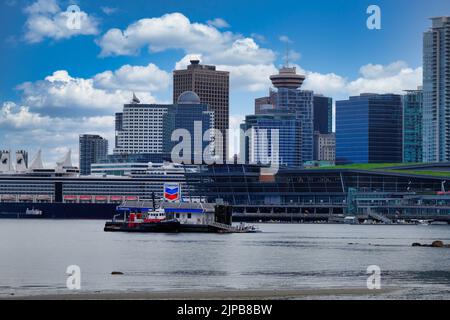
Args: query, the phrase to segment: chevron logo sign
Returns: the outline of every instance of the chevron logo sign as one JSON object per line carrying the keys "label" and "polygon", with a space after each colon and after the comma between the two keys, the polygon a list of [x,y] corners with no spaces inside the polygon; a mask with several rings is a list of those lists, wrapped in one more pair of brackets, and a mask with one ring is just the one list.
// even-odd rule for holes
{"label": "chevron logo sign", "polygon": [[164,186],[164,200],[168,202],[179,202],[181,197],[181,191],[180,184],[176,183],[165,183]]}

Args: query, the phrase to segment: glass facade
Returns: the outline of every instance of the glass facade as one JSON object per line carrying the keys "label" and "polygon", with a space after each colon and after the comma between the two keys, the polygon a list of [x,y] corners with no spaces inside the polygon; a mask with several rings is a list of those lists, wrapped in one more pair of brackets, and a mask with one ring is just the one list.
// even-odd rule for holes
{"label": "glass facade", "polygon": [[450,70],[450,17],[437,17],[432,19],[432,28],[428,31],[424,33],[423,42],[423,162],[435,162],[450,161]]}
{"label": "glass facade", "polygon": [[422,90],[410,90],[403,98],[403,162],[422,162],[422,130],[423,98],[423,94]]}
{"label": "glass facade", "polygon": [[336,102],[336,162],[340,164],[355,163],[398,163],[402,162],[402,100],[400,95],[388,94],[384,95],[370,94],[363,94],[363,95],[352,97],[348,100]]}
{"label": "glass facade", "polygon": [[[190,135],[190,163],[194,163],[196,159],[203,159],[203,153],[213,140],[214,138],[212,131],[208,141],[203,141],[203,136],[207,130],[214,128],[214,112],[208,110],[208,106],[204,104],[197,105],[185,104],[180,105],[173,105],[173,107],[168,108],[168,112],[163,117],[163,153],[169,156],[175,146],[179,144],[182,141],[172,141],[172,133],[178,129],[184,129],[188,131]],[[201,145],[202,149],[198,151],[198,147],[195,142],[196,134],[202,140]],[[195,131],[195,125],[201,126],[201,132],[197,133]],[[187,155],[181,154],[182,158]]]}
{"label": "glass facade", "polygon": [[301,135],[301,124],[294,114],[279,111],[268,114],[250,115],[246,116],[245,122],[241,128],[246,132],[251,128],[251,136],[246,141],[246,160],[251,163],[262,163],[266,164],[270,163],[273,158],[272,149],[274,136],[271,131],[275,129],[278,134],[278,159],[275,159],[279,164],[289,166],[298,166],[302,165],[300,157]]}
{"label": "glass facade", "polygon": [[314,126],[313,119],[314,115],[313,107],[314,93],[311,91],[307,91],[298,89],[282,88],[278,88],[278,90],[274,97],[276,102],[276,107],[281,110],[286,110],[293,114],[295,114],[300,123],[301,137],[301,149],[300,155],[302,163],[313,160],[313,138]]}
{"label": "glass facade", "polygon": [[332,98],[319,95],[314,95],[314,101],[313,99],[314,109],[314,132],[318,132],[322,134],[327,134],[332,132]]}

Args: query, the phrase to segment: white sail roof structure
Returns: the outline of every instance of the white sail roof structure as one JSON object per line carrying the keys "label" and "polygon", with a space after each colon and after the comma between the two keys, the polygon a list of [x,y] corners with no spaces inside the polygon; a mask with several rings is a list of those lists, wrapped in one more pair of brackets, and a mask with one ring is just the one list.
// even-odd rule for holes
{"label": "white sail roof structure", "polygon": [[69,149],[69,150],[65,155],[61,161],[57,162],[57,169],[70,168],[72,168],[73,167],[71,157],[71,149]]}
{"label": "white sail roof structure", "polygon": [[42,152],[43,151],[39,150],[38,151],[34,157],[29,167],[30,170],[33,170],[44,169],[43,163],[42,160]]}
{"label": "white sail roof structure", "polygon": [[14,168],[12,163],[11,160],[11,155],[10,151],[0,151],[0,172],[3,173],[12,173],[14,172]]}
{"label": "white sail roof structure", "polygon": [[27,165],[25,157],[26,157],[25,153],[21,151],[17,151],[16,154],[16,161],[15,163],[16,171],[20,173],[23,173],[27,171]]}

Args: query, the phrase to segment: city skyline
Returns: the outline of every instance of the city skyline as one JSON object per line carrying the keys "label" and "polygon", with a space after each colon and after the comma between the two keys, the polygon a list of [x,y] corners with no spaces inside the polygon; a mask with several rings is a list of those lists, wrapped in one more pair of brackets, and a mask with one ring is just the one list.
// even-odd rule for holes
{"label": "city skyline", "polygon": [[[114,113],[130,100],[130,92],[134,90],[144,103],[172,101],[171,72],[175,69],[185,67],[193,54],[206,63],[217,65],[219,70],[230,71],[230,127],[237,127],[245,114],[252,114],[254,98],[265,94],[270,86],[270,77],[283,62],[284,52],[288,43],[292,65],[307,76],[303,88],[332,97],[334,101],[364,92],[395,93],[421,85],[422,33],[430,28],[430,17],[437,15],[448,15],[444,1],[435,1],[425,4],[399,1],[394,4],[384,1],[378,1],[382,11],[382,30],[369,30],[365,27],[367,2],[334,2],[317,9],[320,4],[303,1],[288,3],[293,8],[298,8],[297,20],[312,27],[297,33],[296,24],[285,8],[280,7],[280,14],[285,17],[284,23],[273,23],[269,8],[277,5],[271,2],[263,9],[255,7],[252,14],[260,14],[260,19],[270,21],[271,31],[264,27],[263,21],[250,23],[219,2],[216,10],[209,6],[199,9],[192,2],[179,5],[169,2],[163,8],[146,4],[147,14],[137,3],[125,7],[118,2],[100,2],[95,5],[82,1],[77,4],[86,15],[86,28],[77,32],[63,33],[56,19],[68,5],[64,1],[42,0],[38,1],[5,1],[1,3],[2,18],[9,26],[0,32],[4,40],[0,46],[3,58],[0,66],[8,76],[3,76],[0,88],[1,99],[0,132],[7,142],[0,145],[4,149],[26,149],[33,153],[42,148],[49,156],[48,163],[54,163],[69,147],[75,152],[79,133],[103,134],[113,146],[114,128]],[[145,40],[134,42],[131,35],[147,23],[159,30],[162,37],[148,32]],[[185,39],[165,33],[174,21],[183,25]],[[35,28],[40,18],[56,22],[48,29]],[[347,23],[337,23],[338,12],[350,19]],[[119,29],[131,37],[126,40],[116,37]],[[206,50],[200,44],[215,44]],[[351,57],[345,54],[346,50],[352,50]],[[398,10],[403,5],[409,10]],[[407,24],[408,16],[414,23]],[[323,20],[316,22],[318,14]]]}

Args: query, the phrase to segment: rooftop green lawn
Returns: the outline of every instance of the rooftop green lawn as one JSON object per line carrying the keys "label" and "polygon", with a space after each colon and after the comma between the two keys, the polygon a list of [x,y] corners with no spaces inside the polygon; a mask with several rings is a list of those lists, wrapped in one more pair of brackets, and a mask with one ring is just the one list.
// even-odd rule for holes
{"label": "rooftop green lawn", "polygon": [[387,169],[385,168],[407,166],[424,164],[422,163],[373,163],[369,164],[357,164],[341,165],[324,167],[312,168],[315,169],[320,169],[324,170],[329,169],[346,169],[376,171],[407,174],[420,175],[442,177],[450,177],[450,172],[440,171],[423,170],[407,169],[402,170],[396,169]]}
{"label": "rooftop green lawn", "polygon": [[382,169],[388,167],[394,167],[407,166],[421,164],[419,163],[370,163],[368,164],[352,164],[344,165],[328,166],[313,168],[316,169],[352,169],[367,170],[371,170]]}

